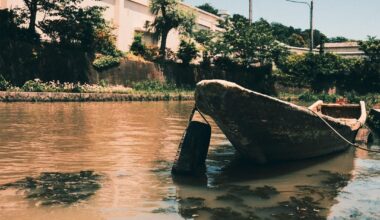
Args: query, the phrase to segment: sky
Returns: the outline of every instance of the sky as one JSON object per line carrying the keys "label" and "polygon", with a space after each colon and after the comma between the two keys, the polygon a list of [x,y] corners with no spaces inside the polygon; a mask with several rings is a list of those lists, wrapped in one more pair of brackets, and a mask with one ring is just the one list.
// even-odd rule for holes
{"label": "sky", "polygon": [[[329,37],[343,36],[350,39],[358,40],[362,40],[366,39],[368,35],[380,37],[380,0],[314,0],[314,24],[315,28],[321,31]],[[253,16],[255,21],[262,17],[270,22],[279,22],[285,25],[305,29],[309,28],[309,9],[307,5],[288,2],[285,0],[253,0]],[[230,15],[236,13],[248,16],[248,8],[249,0],[185,0],[186,3],[196,6],[206,3],[209,3],[219,10],[227,10]]]}

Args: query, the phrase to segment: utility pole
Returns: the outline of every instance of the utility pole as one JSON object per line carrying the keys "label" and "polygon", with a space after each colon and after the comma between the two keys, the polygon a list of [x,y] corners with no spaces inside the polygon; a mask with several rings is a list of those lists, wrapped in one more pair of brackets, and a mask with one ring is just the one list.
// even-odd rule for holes
{"label": "utility pole", "polygon": [[252,0],[249,0],[249,21],[251,24],[253,20],[252,7]]}
{"label": "utility pole", "polygon": [[296,3],[305,4],[309,6],[310,10],[310,51],[312,54],[314,47],[314,37],[313,18],[314,4],[314,0],[311,0],[310,3],[305,1],[290,0],[286,0],[286,1]]}
{"label": "utility pole", "polygon": [[313,13],[314,5],[313,0],[311,0],[310,5],[310,42],[311,40],[310,45],[310,52],[312,52],[314,47],[314,35],[313,20]]}

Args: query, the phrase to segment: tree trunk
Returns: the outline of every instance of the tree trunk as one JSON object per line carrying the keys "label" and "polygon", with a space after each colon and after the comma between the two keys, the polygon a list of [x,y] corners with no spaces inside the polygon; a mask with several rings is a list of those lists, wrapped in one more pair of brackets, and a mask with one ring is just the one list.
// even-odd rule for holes
{"label": "tree trunk", "polygon": [[37,14],[37,1],[32,1],[30,4],[29,10],[30,12],[30,17],[29,26],[28,28],[29,32],[34,34],[36,32],[35,30]]}
{"label": "tree trunk", "polygon": [[160,52],[161,56],[165,61],[166,57],[166,49],[167,39],[169,31],[165,30],[163,31],[162,32],[161,41]]}

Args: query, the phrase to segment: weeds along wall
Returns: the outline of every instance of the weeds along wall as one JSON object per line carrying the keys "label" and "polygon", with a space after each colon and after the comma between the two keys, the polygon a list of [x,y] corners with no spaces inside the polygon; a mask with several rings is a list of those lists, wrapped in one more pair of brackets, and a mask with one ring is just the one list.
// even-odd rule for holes
{"label": "weeds along wall", "polygon": [[221,79],[235,82],[247,88],[268,94],[275,94],[274,81],[272,75],[272,66],[257,67],[248,69],[243,67],[237,66],[226,68],[212,67],[208,67],[196,65],[185,65],[180,63],[170,62],[161,63],[161,64],[149,62],[123,60],[119,66],[102,71],[98,71],[91,69],[89,77],[91,83],[97,83],[103,80],[111,84],[130,85],[134,82],[149,80],[165,81],[176,84],[177,86],[184,87],[194,88],[197,82],[207,79]]}
{"label": "weeds along wall", "polygon": [[269,94],[274,94],[274,89],[272,75],[272,66],[267,66],[248,69],[238,65],[229,65],[217,67],[193,65],[188,65],[172,62],[156,63],[145,61],[134,61],[125,59],[121,59],[120,65],[101,71],[96,70],[92,65],[93,58],[86,53],[79,49],[65,49],[57,45],[51,44],[35,44],[27,42],[7,40],[6,42],[0,42],[1,47],[0,54],[0,74],[14,85],[18,86],[22,86],[26,81],[38,78],[44,81],[58,80],[61,82],[76,82],[97,84],[102,80],[115,85],[131,85],[131,83],[146,80],[167,81],[183,87],[195,87],[196,83],[204,79],[223,79],[235,82],[245,87]]}

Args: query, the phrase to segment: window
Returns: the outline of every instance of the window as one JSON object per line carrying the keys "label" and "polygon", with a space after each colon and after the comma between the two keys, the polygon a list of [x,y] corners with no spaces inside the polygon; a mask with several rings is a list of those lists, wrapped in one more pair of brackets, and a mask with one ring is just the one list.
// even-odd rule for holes
{"label": "window", "polygon": [[158,44],[158,39],[155,38],[153,33],[147,31],[139,30],[135,30],[135,34],[141,34],[142,36],[142,42],[147,46],[157,46]]}
{"label": "window", "polygon": [[200,24],[196,24],[195,29],[198,30],[210,30],[210,27]]}

